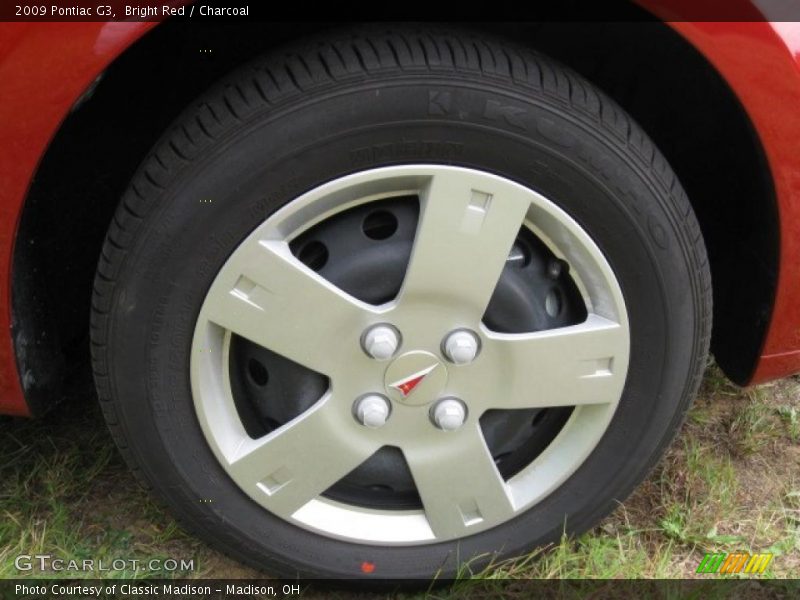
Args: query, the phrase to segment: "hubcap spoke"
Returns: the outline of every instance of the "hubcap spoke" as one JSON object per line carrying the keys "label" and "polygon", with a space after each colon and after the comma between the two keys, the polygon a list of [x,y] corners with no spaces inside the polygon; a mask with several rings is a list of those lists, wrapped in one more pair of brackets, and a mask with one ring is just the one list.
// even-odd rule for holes
{"label": "hubcap spoke", "polygon": [[456,301],[479,319],[485,311],[530,204],[530,197],[513,183],[484,175],[477,177],[471,173],[444,171],[433,176],[429,185],[422,193],[420,221],[400,300],[412,300],[445,302]]}
{"label": "hubcap spoke", "polygon": [[592,313],[583,324],[535,333],[507,335],[492,334],[486,344],[485,354],[492,354],[496,365],[504,365],[508,376],[503,378],[502,387],[493,390],[488,378],[481,377],[481,373],[474,373],[466,385],[475,392],[475,399],[486,408],[514,409],[615,403],[619,400],[627,373],[628,351],[627,331],[619,324]]}
{"label": "hubcap spoke", "polygon": [[[373,312],[370,306],[344,293],[298,261],[283,242],[248,240],[232,258],[233,264],[229,264],[210,289],[204,307],[205,317],[210,321],[272,351],[318,372],[330,375],[342,361],[342,348],[358,349],[358,333]],[[339,331],[344,335],[350,335],[355,341],[349,344],[333,333]]]}
{"label": "hubcap spoke", "polygon": [[442,433],[441,444],[433,451],[428,447],[403,449],[424,507],[425,514],[435,537],[444,539],[468,535],[473,531],[484,528],[489,524],[499,523],[513,516],[514,510],[507,488],[494,463],[477,422],[473,422],[470,426],[455,432]]}
{"label": "hubcap spoke", "polygon": [[376,445],[351,434],[347,435],[348,428],[342,423],[338,408],[331,405],[331,399],[323,399],[310,410],[260,440],[246,439],[239,450],[238,455],[229,465],[229,471],[238,482],[249,482],[250,492],[261,496],[263,504],[277,515],[288,518],[298,509],[322,493],[366,460],[378,449]]}

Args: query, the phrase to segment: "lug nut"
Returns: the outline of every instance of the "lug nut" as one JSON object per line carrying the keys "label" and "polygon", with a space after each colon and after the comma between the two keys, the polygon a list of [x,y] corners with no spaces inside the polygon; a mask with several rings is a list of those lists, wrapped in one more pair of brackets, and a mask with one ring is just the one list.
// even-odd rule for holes
{"label": "lug nut", "polygon": [[382,396],[375,394],[370,394],[357,400],[354,407],[354,413],[358,421],[363,425],[369,428],[379,428],[385,424],[391,412],[391,407],[388,400]]}
{"label": "lug nut", "polygon": [[385,360],[393,356],[399,347],[400,337],[397,331],[394,327],[387,325],[375,325],[366,331],[362,338],[362,346],[364,350],[369,356],[378,360]]}
{"label": "lug nut", "polygon": [[465,421],[467,412],[466,407],[460,400],[453,398],[446,398],[438,402],[433,408],[431,412],[431,417],[435,425],[439,428],[445,431],[454,431],[461,427]]}
{"label": "lug nut", "polygon": [[480,343],[477,335],[470,331],[466,330],[458,330],[449,334],[442,345],[443,351],[448,360],[458,365],[468,364],[476,358],[480,348]]}

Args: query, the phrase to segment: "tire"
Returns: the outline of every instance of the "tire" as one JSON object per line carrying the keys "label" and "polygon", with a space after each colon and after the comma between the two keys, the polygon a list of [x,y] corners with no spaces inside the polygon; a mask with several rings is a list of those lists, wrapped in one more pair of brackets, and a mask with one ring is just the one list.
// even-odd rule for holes
{"label": "tire", "polygon": [[[264,571],[284,576],[384,579],[450,577],[465,563],[477,569],[491,560],[515,556],[593,526],[629,494],[653,466],[676,433],[696,391],[707,356],[711,318],[710,274],[698,223],[676,176],[643,131],[612,101],[573,72],[523,48],[458,32],[393,28],[344,33],[280,50],[241,68],[193,103],[156,145],[131,181],[110,227],[98,266],[92,309],[93,369],[104,413],[121,452],[138,476],[170,509],[183,526],[227,554]],[[481,457],[471,463],[448,446],[480,429],[499,470],[478,405],[455,417],[456,432],[442,431],[435,402],[452,386],[463,385],[469,398],[470,365],[454,365],[443,345],[413,345],[441,320],[453,329],[471,313],[472,288],[480,288],[483,265],[493,264],[492,244],[462,247],[468,263],[447,267],[449,245],[442,243],[431,261],[443,288],[416,296],[411,283],[402,289],[426,325],[415,329],[391,323],[403,351],[424,350],[449,377],[422,407],[410,406],[390,389],[362,388],[380,397],[375,407],[361,406],[354,379],[333,378],[332,390],[347,391],[331,424],[336,443],[306,438],[301,452],[275,458],[256,487],[249,487],[250,467],[234,472],[222,440],[241,424],[218,426],[234,412],[206,387],[241,375],[232,361],[243,351],[286,380],[303,383],[272,403],[303,404],[272,424],[251,396],[234,413],[243,424],[257,411],[255,440],[314,411],[326,387],[325,376],[299,367],[319,336],[321,366],[392,369],[400,357],[371,368],[362,333],[336,311],[301,310],[314,303],[293,280],[224,279],[256,235],[276,236],[292,224],[291,257],[323,279],[320,265],[338,253],[348,255],[336,284],[374,305],[388,293],[369,287],[415,270],[408,238],[382,249],[361,278],[362,252],[339,251],[353,207],[333,208],[337,191],[387,181],[435,181],[438,176],[473,182],[470,214],[494,215],[509,208],[503,195],[521,194],[550,225],[502,238],[508,244],[535,236],[522,260],[555,271],[557,308],[541,313],[543,273],[532,271],[530,288],[508,300],[492,296],[496,336],[473,322],[472,334],[482,346],[473,365],[494,364],[484,379],[504,392],[530,385],[532,397],[582,392],[590,375],[609,382],[602,404],[516,409],[511,415],[544,414],[550,424],[531,449],[527,439],[512,451],[535,461],[556,446],[564,457],[548,489],[523,488],[527,505],[502,511],[483,497]],[[340,530],[318,514],[300,524],[266,507],[288,481],[291,490],[320,475],[315,464],[384,438],[390,442],[411,414],[422,437],[436,439],[436,464],[428,482],[424,460],[404,449],[405,459],[424,507],[447,501],[435,480],[447,481],[449,472],[474,473],[475,497],[457,499],[463,523],[450,523],[446,514],[423,513],[435,538],[406,539],[383,520],[373,534]],[[566,369],[590,369],[568,380],[497,358],[498,344],[546,327],[521,324],[525,315],[564,314],[563,331],[607,310],[618,332],[613,350],[587,354],[586,345],[568,346]],[[213,294],[220,285],[238,297],[266,303],[276,332],[288,322],[295,332],[288,361],[241,341],[224,327],[246,313],[228,309],[229,296]],[[340,486],[328,492],[338,502],[385,502],[383,492],[401,504],[402,476],[391,473],[399,482],[387,492]],[[593,413],[599,430],[575,438],[580,448],[572,450],[554,433]],[[330,218],[329,246],[305,258],[296,247]],[[386,186],[398,216],[410,206],[443,207],[446,201],[401,199]],[[413,217],[388,224],[421,247]],[[383,426],[372,429],[359,422],[372,407]],[[258,369],[243,374],[246,386],[267,375]],[[560,373],[561,365],[544,354],[538,360]],[[304,202],[326,217],[307,219]],[[413,364],[397,366],[405,377]],[[433,389],[435,377],[418,384]],[[469,276],[477,285],[458,287]],[[384,401],[392,413],[380,417]]]}

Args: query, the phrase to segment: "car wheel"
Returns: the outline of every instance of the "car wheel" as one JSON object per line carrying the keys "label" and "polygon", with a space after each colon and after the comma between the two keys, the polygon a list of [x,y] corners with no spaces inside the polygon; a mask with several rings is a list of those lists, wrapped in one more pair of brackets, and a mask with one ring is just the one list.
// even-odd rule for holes
{"label": "car wheel", "polygon": [[648,138],[619,107],[580,77],[546,58],[510,44],[454,32],[398,29],[353,31],[285,48],[237,70],[189,107],[164,136],[136,173],[110,227],[98,268],[92,314],[93,358],[97,387],[110,428],[127,460],[184,525],[222,550],[258,568],[288,576],[411,578],[450,577],[465,563],[476,569],[491,560],[518,555],[594,524],[642,480],[676,432],[702,375],[710,331],[710,279],[700,230],[678,180]]}

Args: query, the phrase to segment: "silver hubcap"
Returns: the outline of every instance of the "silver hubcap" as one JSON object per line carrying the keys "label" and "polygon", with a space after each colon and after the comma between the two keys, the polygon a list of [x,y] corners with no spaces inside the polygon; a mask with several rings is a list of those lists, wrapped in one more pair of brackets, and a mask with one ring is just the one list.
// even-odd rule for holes
{"label": "silver hubcap", "polygon": [[[194,402],[204,434],[221,465],[241,489],[270,512],[297,525],[336,538],[387,544],[415,544],[452,540],[494,527],[529,509],[565,481],[591,453],[610,423],[623,390],[629,361],[629,329],[621,289],[604,256],[582,228],[560,208],[532,190],[490,173],[448,166],[414,165],[375,169],[340,178],[304,194],[268,218],[233,253],[212,283],[201,309],[194,334],[191,373]],[[289,242],[313,225],[358,204],[416,193],[420,203],[419,225],[401,292],[393,301],[376,307],[350,296],[301,263],[289,250]],[[521,227],[529,228],[567,265],[587,308],[588,317],[580,324],[526,334],[501,334],[488,329],[481,320]],[[228,364],[232,333],[328,377],[331,387],[310,409],[261,438],[251,439],[240,420],[232,395]],[[506,481],[497,469],[479,426],[479,417],[489,409],[522,409],[575,406],[559,435],[527,466]],[[385,445],[401,449],[424,507],[420,510],[381,510],[336,502],[322,494]]]}

